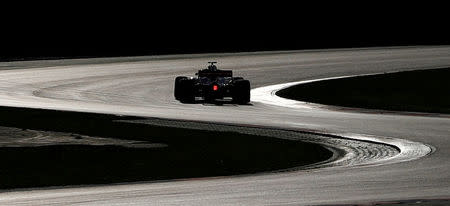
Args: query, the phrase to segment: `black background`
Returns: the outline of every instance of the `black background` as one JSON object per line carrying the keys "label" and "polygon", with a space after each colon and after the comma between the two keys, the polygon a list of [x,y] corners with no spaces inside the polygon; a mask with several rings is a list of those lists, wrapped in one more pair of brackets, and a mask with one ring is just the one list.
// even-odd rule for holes
{"label": "black background", "polygon": [[421,5],[361,4],[349,3],[345,5],[320,2],[314,5],[302,3],[280,4],[253,2],[242,3],[238,2],[230,2],[221,4],[201,3],[188,3],[170,2],[163,5],[152,2],[140,5],[115,3],[106,2],[98,5],[84,4],[16,5],[3,8],[9,13],[3,13],[0,40],[0,61],[39,59],[116,56],[217,52],[228,52],[327,48],[385,46],[427,45],[450,44],[444,5]]}

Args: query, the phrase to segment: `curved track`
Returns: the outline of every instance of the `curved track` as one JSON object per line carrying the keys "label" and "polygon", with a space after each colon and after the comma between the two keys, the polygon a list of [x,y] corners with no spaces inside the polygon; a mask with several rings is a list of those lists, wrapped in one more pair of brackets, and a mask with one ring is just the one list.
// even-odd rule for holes
{"label": "curved track", "polygon": [[0,204],[105,204],[190,204],[194,205],[231,204],[307,204],[360,203],[378,201],[429,198],[448,198],[450,193],[450,119],[446,117],[384,114],[350,111],[334,111],[316,107],[290,108],[266,104],[256,101],[244,106],[230,105],[218,106],[194,104],[181,104],[173,99],[173,78],[178,75],[191,75],[209,60],[217,60],[221,68],[234,70],[235,74],[250,79],[253,88],[297,81],[352,75],[442,67],[450,67],[450,47],[401,47],[397,48],[385,48],[299,51],[295,52],[272,52],[228,54],[188,55],[107,59],[25,62],[12,62],[0,63],[0,98],[0,105],[44,108],[192,120],[219,122],[230,124],[312,131],[349,137],[362,137],[388,141],[393,139],[416,143],[420,142],[435,148],[434,154],[412,161],[398,161],[394,164],[372,164],[365,166],[330,167],[325,169],[303,170],[247,176],[199,179],[168,182],[143,183],[74,188],[62,188],[4,192],[0,194]]}

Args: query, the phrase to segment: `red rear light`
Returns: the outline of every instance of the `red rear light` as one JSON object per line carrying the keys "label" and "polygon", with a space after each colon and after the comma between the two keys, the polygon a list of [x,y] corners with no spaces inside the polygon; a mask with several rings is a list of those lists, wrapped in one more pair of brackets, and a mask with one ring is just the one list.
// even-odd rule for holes
{"label": "red rear light", "polygon": [[213,85],[213,91],[217,91],[218,90],[218,86],[217,85]]}

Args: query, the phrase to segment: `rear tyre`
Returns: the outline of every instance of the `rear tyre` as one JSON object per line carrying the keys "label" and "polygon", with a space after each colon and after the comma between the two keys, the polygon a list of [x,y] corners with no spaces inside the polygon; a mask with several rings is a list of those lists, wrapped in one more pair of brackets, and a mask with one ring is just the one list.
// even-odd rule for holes
{"label": "rear tyre", "polygon": [[181,78],[178,83],[177,86],[177,91],[176,89],[177,94],[176,99],[177,97],[179,101],[183,103],[192,103],[195,101],[194,86],[194,80]]}
{"label": "rear tyre", "polygon": [[182,94],[182,88],[180,86],[180,81],[188,79],[187,77],[183,76],[179,76],[175,78],[174,93],[174,95],[176,100],[180,100],[180,98]]}
{"label": "rear tyre", "polygon": [[233,96],[232,94],[233,101],[237,103],[238,104],[248,104],[250,101],[250,82],[247,80],[241,79],[239,79],[234,81],[233,92]]}

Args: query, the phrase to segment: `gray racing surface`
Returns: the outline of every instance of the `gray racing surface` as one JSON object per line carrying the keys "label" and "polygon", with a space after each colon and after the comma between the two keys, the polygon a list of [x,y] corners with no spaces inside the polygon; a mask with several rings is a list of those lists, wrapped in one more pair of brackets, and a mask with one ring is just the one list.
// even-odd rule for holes
{"label": "gray racing surface", "polygon": [[433,153],[415,160],[393,162],[389,164],[355,165],[308,170],[296,170],[285,172],[260,174],[248,176],[191,179],[175,181],[80,187],[39,189],[23,191],[5,191],[0,194],[0,205],[38,204],[75,205],[153,204],[210,205],[252,205],[273,204],[278,205],[360,203],[379,201],[417,199],[450,198],[450,121],[448,117],[374,113],[351,111],[338,111],[321,108],[291,108],[255,102],[250,105],[223,105],[181,104],[173,99],[173,79],[179,75],[193,75],[195,71],[206,66],[207,61],[218,61],[221,69],[233,69],[235,75],[248,78],[254,88],[290,82],[342,76],[443,67],[450,67],[450,46],[436,47],[411,47],[298,51],[294,52],[272,52],[228,54],[182,55],[172,56],[74,60],[16,62],[0,62],[0,105],[80,111],[215,122],[241,126],[246,125],[334,134],[346,137],[361,136],[403,140],[409,142],[422,143],[434,149]]}

